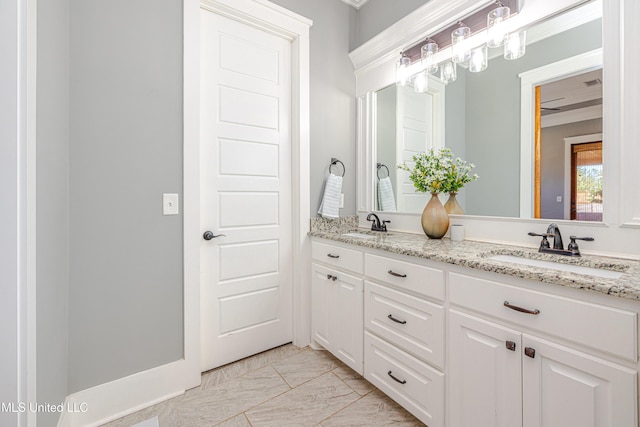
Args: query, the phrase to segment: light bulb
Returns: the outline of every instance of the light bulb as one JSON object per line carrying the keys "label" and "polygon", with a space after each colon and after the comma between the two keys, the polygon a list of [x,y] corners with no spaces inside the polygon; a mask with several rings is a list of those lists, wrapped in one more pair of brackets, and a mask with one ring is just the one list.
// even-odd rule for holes
{"label": "light bulb", "polygon": [[453,62],[447,62],[442,65],[441,70],[441,79],[443,83],[448,84],[454,82],[457,78],[456,64]]}
{"label": "light bulb", "polygon": [[452,39],[452,61],[455,63],[461,63],[465,62],[469,59],[470,55],[470,51],[467,40],[471,33],[470,27],[465,26],[461,26],[453,31],[451,35]]}
{"label": "light bulb", "polygon": [[411,59],[403,54],[399,61],[397,62],[396,73],[396,81],[397,85],[402,86],[407,86],[409,79],[408,69],[411,64]]}
{"label": "light bulb", "polygon": [[490,11],[487,17],[487,34],[488,38],[487,42],[487,46],[493,48],[502,46],[505,42],[507,35],[503,22],[510,17],[510,7],[501,6]]}
{"label": "light bulb", "polygon": [[438,65],[435,61],[435,56],[438,51],[438,44],[430,40],[428,43],[421,47],[421,54],[422,62],[426,72],[430,74],[435,74],[438,70]]}
{"label": "light bulb", "polygon": [[525,55],[526,39],[526,31],[522,31],[518,33],[512,33],[507,36],[506,42],[504,46],[504,59],[510,60],[517,59]]}
{"label": "light bulb", "polygon": [[428,85],[428,73],[425,71],[419,73],[414,77],[413,81],[414,87],[414,91],[417,93],[423,93],[427,91]]}
{"label": "light bulb", "polygon": [[482,46],[472,50],[469,65],[469,72],[480,72],[485,70],[488,66],[488,49],[486,44]]}

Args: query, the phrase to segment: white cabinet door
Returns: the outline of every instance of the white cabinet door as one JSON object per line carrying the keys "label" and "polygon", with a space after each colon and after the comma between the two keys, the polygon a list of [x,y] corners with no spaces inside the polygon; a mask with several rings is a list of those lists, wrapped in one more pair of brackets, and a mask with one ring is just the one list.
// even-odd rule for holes
{"label": "white cabinet door", "polygon": [[330,340],[331,302],[332,294],[332,275],[329,270],[316,264],[312,264],[312,279],[311,283],[312,291],[312,339],[329,351],[331,345]]}
{"label": "white cabinet door", "polygon": [[450,361],[449,368],[449,426],[454,427],[475,427],[480,426],[503,427],[517,427],[522,425],[522,390],[521,367],[522,358],[521,335],[516,331],[450,309],[449,316]]}
{"label": "white cabinet door", "polygon": [[524,350],[523,357],[523,421],[524,427],[637,427],[636,371],[594,357],[547,341],[525,335],[523,339]]}
{"label": "white cabinet door", "polygon": [[326,268],[316,264],[312,264],[312,338],[348,366],[360,374],[363,374],[363,280],[336,270]]}
{"label": "white cabinet door", "polygon": [[363,280],[341,273],[336,273],[337,278],[334,283],[334,304],[331,310],[334,322],[333,339],[333,352],[335,356],[358,373],[363,375]]}

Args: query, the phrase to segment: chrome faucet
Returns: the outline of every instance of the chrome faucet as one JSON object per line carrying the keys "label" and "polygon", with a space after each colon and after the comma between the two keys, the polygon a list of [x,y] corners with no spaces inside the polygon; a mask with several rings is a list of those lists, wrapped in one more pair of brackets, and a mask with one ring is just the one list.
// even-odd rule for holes
{"label": "chrome faucet", "polygon": [[[539,249],[539,252],[572,256],[581,256],[576,240],[590,241],[594,241],[594,238],[590,237],[582,237],[570,236],[570,243],[565,251],[559,228],[557,224],[553,223],[549,225],[546,233],[541,234],[530,232],[527,235],[542,237]],[[554,242],[552,249],[547,239],[549,237],[554,237]]]}
{"label": "chrome faucet", "polygon": [[388,220],[386,220],[380,221],[379,217],[374,213],[369,213],[366,219],[367,221],[371,221],[372,225],[371,229],[372,231],[387,232],[387,229],[386,224],[392,222]]}

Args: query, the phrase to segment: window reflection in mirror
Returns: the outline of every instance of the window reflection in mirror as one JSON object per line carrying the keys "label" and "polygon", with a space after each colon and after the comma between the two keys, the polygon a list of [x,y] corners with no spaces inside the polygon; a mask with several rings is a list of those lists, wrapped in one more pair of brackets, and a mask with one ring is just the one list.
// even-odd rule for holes
{"label": "window reflection in mirror", "polygon": [[540,134],[541,158],[534,157],[534,162],[540,163],[540,181],[534,183],[534,216],[542,218],[590,221],[602,221],[603,192],[602,129],[602,68],[541,85],[539,101],[536,105],[536,114],[540,114],[539,127],[534,130]]}
{"label": "window reflection in mirror", "polygon": [[[526,56],[509,62],[503,58],[501,49],[490,49],[491,59],[487,70],[474,74],[459,65],[457,81],[442,87],[443,103],[432,107],[432,113],[443,116],[442,142],[461,158],[475,164],[479,179],[467,185],[457,197],[466,214],[509,217],[538,217],[552,219],[601,220],[602,196],[597,189],[571,191],[571,153],[567,151],[567,140],[579,141],[602,133],[601,105],[602,101],[601,83],[599,96],[591,94],[589,99],[579,92],[593,91],[594,87],[586,87],[584,82],[598,79],[602,83],[601,71],[590,70],[576,86],[578,94],[544,95],[541,101],[542,123],[539,192],[534,190],[535,178],[531,184],[539,211],[520,212],[521,110],[521,83],[519,75],[602,47],[602,20],[596,16],[574,23],[575,10],[528,28]],[[377,92],[376,135],[377,162],[387,165],[398,212],[418,213],[425,207],[426,196],[414,193],[412,183],[395,166],[410,159],[412,152],[440,146],[441,142],[427,137],[413,138],[407,145],[408,135],[416,137],[416,122],[411,121],[409,126],[404,124],[409,104],[424,103],[416,100],[408,101],[403,95],[412,91],[411,87],[398,87],[394,85]],[[555,81],[563,81],[567,76],[560,75],[541,85],[542,92],[553,93]],[[429,119],[424,119],[426,134],[438,126],[429,127]],[[594,211],[589,215],[576,215],[585,210]],[[408,119],[420,121],[418,113]],[[589,164],[589,174],[598,174]],[[422,96],[428,98],[430,94],[415,94],[415,98]],[[588,173],[583,170],[574,181],[581,181],[580,174]],[[596,118],[594,111],[599,109],[601,115]],[[429,80],[441,84],[436,77]],[[383,208],[378,200],[377,209]],[[562,97],[566,100],[553,100]]]}

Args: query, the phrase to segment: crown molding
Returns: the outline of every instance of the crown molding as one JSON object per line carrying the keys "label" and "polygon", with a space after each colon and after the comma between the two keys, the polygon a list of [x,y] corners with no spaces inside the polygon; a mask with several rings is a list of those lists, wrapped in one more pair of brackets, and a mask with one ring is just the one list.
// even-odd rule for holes
{"label": "crown molding", "polygon": [[355,9],[359,9],[363,5],[369,0],[341,0],[345,3],[355,8]]}

